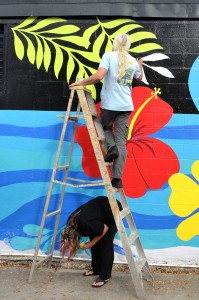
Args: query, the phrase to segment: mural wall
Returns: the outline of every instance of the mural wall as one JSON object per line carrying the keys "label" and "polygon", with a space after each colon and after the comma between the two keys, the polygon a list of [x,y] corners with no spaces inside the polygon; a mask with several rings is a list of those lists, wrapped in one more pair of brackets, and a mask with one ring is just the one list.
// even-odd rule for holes
{"label": "mural wall", "polygon": [[[69,93],[68,84],[78,78],[87,77],[96,71],[103,52],[111,51],[114,37],[119,33],[125,32],[129,34],[132,42],[130,54],[136,58],[143,57],[144,78],[142,83],[133,83],[132,99],[135,109],[130,118],[128,139],[127,143],[128,155],[123,177],[124,190],[150,264],[199,265],[199,157],[198,153],[199,143],[199,98],[197,93],[198,77],[198,57],[199,21],[193,21],[146,20],[120,19],[88,19],[42,18],[30,17],[26,19],[9,23],[0,28],[3,33],[2,69],[1,80],[4,84],[0,93],[0,207],[0,254],[22,255],[33,254],[36,243],[47,192],[60,136],[63,121],[55,116],[66,110]],[[70,171],[70,176],[82,179],[97,180],[100,176],[83,119],[78,126]],[[58,247],[59,235],[70,213],[80,205],[98,195],[107,195],[103,187],[90,187],[78,189],[67,186],[56,245],[55,254],[59,255]],[[44,254],[48,251],[55,219],[46,221],[40,252]],[[118,234],[114,240],[116,261],[126,261]],[[61,161],[66,160],[72,129],[71,123],[67,131]],[[89,87],[99,110],[101,83]],[[60,187],[55,186],[49,211],[55,210],[60,192]],[[89,258],[91,252],[79,250],[77,257]],[[73,106],[75,112],[76,101]]]}

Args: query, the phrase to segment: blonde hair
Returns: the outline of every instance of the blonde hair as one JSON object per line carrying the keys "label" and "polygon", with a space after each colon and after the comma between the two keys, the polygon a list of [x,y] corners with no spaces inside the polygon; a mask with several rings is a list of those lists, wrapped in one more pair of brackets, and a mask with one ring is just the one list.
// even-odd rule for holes
{"label": "blonde hair", "polygon": [[127,68],[127,54],[131,44],[130,37],[129,35],[125,34],[120,34],[118,35],[117,35],[113,42],[113,51],[118,51],[118,57],[119,61],[118,68],[118,72],[116,76],[118,78],[122,78],[124,75]]}

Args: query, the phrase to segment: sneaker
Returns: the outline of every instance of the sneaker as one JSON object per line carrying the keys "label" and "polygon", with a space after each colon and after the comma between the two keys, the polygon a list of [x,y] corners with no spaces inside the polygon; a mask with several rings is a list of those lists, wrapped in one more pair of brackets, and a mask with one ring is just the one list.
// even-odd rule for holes
{"label": "sneaker", "polygon": [[116,146],[112,146],[108,151],[104,158],[105,162],[111,162],[119,156],[119,154],[118,150]]}
{"label": "sneaker", "polygon": [[123,188],[122,181],[122,180],[117,178],[113,178],[111,182],[112,186],[113,187],[117,189],[119,189]]}

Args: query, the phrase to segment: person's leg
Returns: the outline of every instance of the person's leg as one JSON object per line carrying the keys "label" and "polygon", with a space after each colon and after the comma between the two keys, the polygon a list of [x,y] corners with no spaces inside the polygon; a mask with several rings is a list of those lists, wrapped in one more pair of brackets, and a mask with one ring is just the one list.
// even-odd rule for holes
{"label": "person's leg", "polygon": [[105,135],[106,140],[107,144],[107,148],[109,149],[110,147],[115,146],[115,138],[113,132],[113,125],[116,113],[114,112],[116,111],[105,110],[107,109],[101,109],[101,115],[100,113],[101,122]]}
{"label": "person's leg", "polygon": [[110,227],[105,235],[97,244],[99,243],[101,246],[101,252],[100,267],[100,271],[99,276],[96,281],[97,282],[94,282],[92,286],[95,287],[99,287],[105,284],[111,277],[112,269],[114,258],[114,248],[113,243],[114,237],[117,231],[116,225],[114,225]]}
{"label": "person's leg", "polygon": [[100,273],[101,267],[100,263],[101,259],[101,245],[99,242],[91,248],[91,264],[93,272],[95,275],[99,275]]}
{"label": "person's leg", "polygon": [[123,172],[126,159],[127,155],[126,145],[126,141],[128,136],[128,129],[129,129],[128,125],[129,119],[131,112],[119,112],[115,120],[115,142],[119,152],[119,156],[114,161],[112,168],[112,177],[116,179],[121,179],[122,177]]}
{"label": "person's leg", "polygon": [[107,150],[108,150],[104,158],[105,160],[105,162],[111,162],[118,157],[119,153],[117,148],[115,144],[115,138],[113,130],[113,125],[116,117],[118,113],[117,111],[113,111],[104,109],[101,109],[101,122],[104,132],[107,145]]}

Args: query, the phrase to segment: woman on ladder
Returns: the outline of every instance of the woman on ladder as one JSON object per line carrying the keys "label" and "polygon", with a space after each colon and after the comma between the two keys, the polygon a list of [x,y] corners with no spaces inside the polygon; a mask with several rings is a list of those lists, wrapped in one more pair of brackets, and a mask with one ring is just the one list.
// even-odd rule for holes
{"label": "woman on ladder", "polygon": [[94,84],[100,81],[104,78],[104,80],[101,92],[101,121],[104,131],[108,148],[107,154],[105,156],[105,162],[114,162],[111,168],[112,180],[112,186],[117,189],[122,188],[122,176],[127,155],[126,144],[128,133],[128,124],[130,115],[134,108],[132,98],[132,81],[134,77],[137,81],[141,81],[143,76],[142,63],[142,59],[137,60],[129,55],[128,51],[131,45],[130,38],[127,34],[120,34],[114,39],[112,52],[107,52],[103,55],[97,72],[89,77],[78,82],[71,84],[70,87]]}

